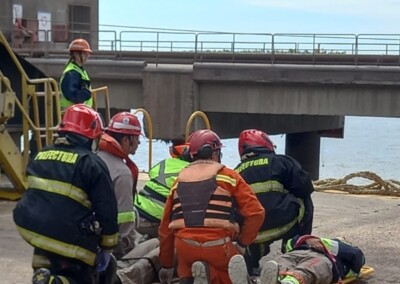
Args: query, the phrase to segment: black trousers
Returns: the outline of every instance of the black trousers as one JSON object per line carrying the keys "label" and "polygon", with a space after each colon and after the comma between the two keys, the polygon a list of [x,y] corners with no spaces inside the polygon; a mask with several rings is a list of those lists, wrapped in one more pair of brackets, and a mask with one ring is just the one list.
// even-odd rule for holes
{"label": "black trousers", "polygon": [[62,276],[68,279],[70,284],[94,284],[98,282],[97,278],[97,274],[95,268],[84,263],[76,260],[67,258],[36,248],[35,247],[33,257],[32,266],[34,270],[41,268],[46,268],[50,270],[52,275],[57,279],[57,276]]}

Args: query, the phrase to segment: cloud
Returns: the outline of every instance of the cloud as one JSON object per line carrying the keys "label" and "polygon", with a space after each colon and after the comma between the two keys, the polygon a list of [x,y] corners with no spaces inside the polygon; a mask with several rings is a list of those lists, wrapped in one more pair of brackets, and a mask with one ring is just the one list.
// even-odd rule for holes
{"label": "cloud", "polygon": [[315,12],[323,14],[335,14],[354,15],[372,17],[379,17],[377,18],[396,16],[397,19],[400,9],[400,0],[325,0],[249,0],[244,0],[243,4],[274,8],[302,11],[307,12]]}

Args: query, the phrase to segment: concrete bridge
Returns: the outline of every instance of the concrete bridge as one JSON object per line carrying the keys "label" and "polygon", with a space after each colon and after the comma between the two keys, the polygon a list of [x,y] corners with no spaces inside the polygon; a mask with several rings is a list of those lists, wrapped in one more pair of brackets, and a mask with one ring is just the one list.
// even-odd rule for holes
{"label": "concrete bridge", "polygon": [[[298,159],[314,178],[318,178],[320,141],[320,136],[343,137],[344,119],[346,115],[357,116],[400,117],[400,66],[322,65],[298,64],[248,64],[226,63],[162,64],[148,64],[144,61],[102,60],[93,59],[88,63],[87,68],[92,78],[94,87],[108,85],[110,92],[110,104],[115,111],[133,108],[145,108],[152,117],[154,138],[171,140],[183,138],[187,120],[194,111],[200,110],[206,113],[210,120],[212,128],[223,138],[237,137],[241,130],[248,128],[260,128],[271,134],[286,134],[286,153]],[[62,71],[66,60],[60,59],[50,59],[32,58],[28,60],[49,76],[58,78]]]}

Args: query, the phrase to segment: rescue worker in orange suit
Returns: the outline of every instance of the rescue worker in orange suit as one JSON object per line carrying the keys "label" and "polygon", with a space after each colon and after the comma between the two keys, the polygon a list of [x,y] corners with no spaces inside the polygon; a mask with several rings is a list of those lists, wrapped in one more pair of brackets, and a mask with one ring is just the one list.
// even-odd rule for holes
{"label": "rescue worker in orange suit", "polygon": [[302,169],[300,164],[294,159],[288,156],[275,154],[273,143],[265,132],[254,129],[249,129],[241,132],[238,143],[238,148],[241,159],[241,162],[235,169],[252,188],[269,217],[264,220],[256,239],[249,247],[248,254],[245,255],[250,274],[257,275],[259,266],[259,260],[270,252],[270,244],[275,241],[282,239],[282,247],[284,247],[286,241],[296,235],[311,234],[313,217],[313,204],[311,195],[314,190],[311,179],[308,173]]}
{"label": "rescue worker in orange suit", "polygon": [[[189,152],[193,161],[180,172],[167,200],[159,230],[160,248],[160,259],[162,267],[159,272],[160,283],[170,283],[173,276],[174,254],[175,249],[178,263],[177,272],[181,283],[231,283],[228,273],[228,264],[231,257],[237,254],[243,254],[247,246],[252,243],[264,218],[264,210],[249,186],[237,173],[221,164],[221,150],[222,144],[217,134],[209,130],[199,130],[192,133],[189,138]],[[234,214],[235,208],[244,218],[243,224],[239,231]]]}
{"label": "rescue worker in orange suit", "polygon": [[[99,146],[100,150],[98,154],[108,167],[114,187],[118,205],[118,213],[119,239],[117,247],[113,250],[113,255],[118,261],[118,265],[113,258],[105,272],[99,276],[100,283],[108,284],[123,283],[123,284],[140,283],[152,283],[154,276],[153,271],[142,271],[148,264],[148,260],[158,259],[158,252],[159,240],[154,238],[137,245],[136,220],[137,217],[134,208],[133,202],[135,195],[139,172],[137,166],[128,155],[134,155],[140,143],[141,127],[139,120],[136,116],[128,112],[120,112],[113,116],[101,139]],[[143,262],[137,260],[141,258],[148,259]]]}
{"label": "rescue worker in orange suit", "polygon": [[59,136],[53,145],[46,147],[35,155],[29,163],[27,169],[27,176],[28,188],[14,210],[13,217],[19,233],[34,249],[32,265],[34,269],[33,283],[93,283],[96,273],[105,269],[109,263],[111,250],[116,246],[118,241],[117,206],[113,185],[107,168],[103,161],[95,154],[100,137],[103,132],[103,125],[99,114],[92,109],[82,104],[77,104],[67,108],[59,129]]}
{"label": "rescue worker in orange suit", "polygon": [[75,39],[70,43],[69,48],[70,58],[66,65],[60,80],[60,89],[61,93],[60,104],[61,110],[64,111],[69,106],[73,104],[82,103],[92,108],[93,103],[91,91],[91,81],[88,72],[83,68],[92,52],[92,51],[88,42],[83,39]]}

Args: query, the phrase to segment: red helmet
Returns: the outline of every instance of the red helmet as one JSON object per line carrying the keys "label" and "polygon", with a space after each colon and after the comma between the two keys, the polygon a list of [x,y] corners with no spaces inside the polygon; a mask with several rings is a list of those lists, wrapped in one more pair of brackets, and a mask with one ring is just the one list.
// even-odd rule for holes
{"label": "red helmet", "polygon": [[172,158],[174,158],[181,157],[184,153],[189,147],[189,144],[187,143],[179,145],[173,145],[169,147],[169,152]]}
{"label": "red helmet", "polygon": [[189,152],[191,156],[195,155],[201,150],[205,148],[212,148],[209,150],[212,150],[210,154],[215,151],[221,149],[222,145],[221,141],[218,135],[212,131],[205,129],[201,129],[203,130],[198,130],[194,132],[190,135],[188,139],[189,147]]}
{"label": "red helmet", "polygon": [[79,38],[72,41],[69,46],[69,51],[71,52],[75,51],[86,52],[92,53],[92,51],[88,42],[84,39]]}
{"label": "red helmet", "polygon": [[135,115],[128,112],[120,112],[113,116],[106,130],[108,132],[118,133],[128,135],[140,135],[141,133],[141,127],[140,123],[138,119]]}
{"label": "red helmet", "polygon": [[66,109],[60,126],[59,131],[76,133],[81,135],[90,139],[94,139],[100,136],[103,132],[103,122],[99,114],[91,108],[83,104],[74,104]]}
{"label": "red helmet", "polygon": [[240,156],[242,156],[244,151],[247,149],[258,147],[266,148],[271,151],[274,151],[274,145],[267,134],[265,132],[255,129],[249,129],[241,132],[239,138],[238,145],[238,149]]}

